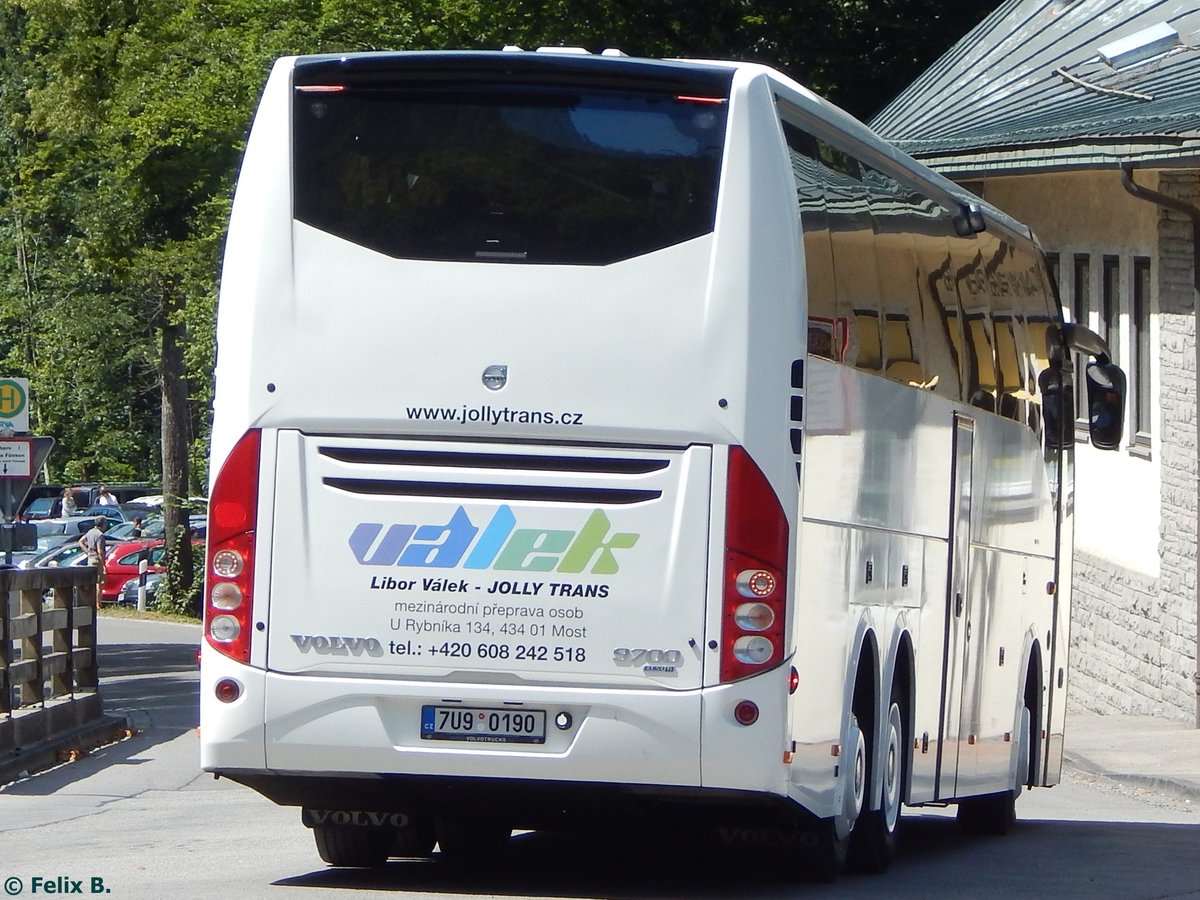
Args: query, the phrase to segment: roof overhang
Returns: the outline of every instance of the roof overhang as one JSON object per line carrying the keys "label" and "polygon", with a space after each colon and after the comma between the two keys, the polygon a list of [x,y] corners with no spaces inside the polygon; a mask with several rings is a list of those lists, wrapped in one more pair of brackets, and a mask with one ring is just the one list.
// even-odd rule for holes
{"label": "roof overhang", "polygon": [[1011,175],[1116,168],[1126,164],[1136,168],[1200,168],[1200,138],[1170,138],[1157,142],[1143,139],[1133,142],[1089,142],[1082,140],[1070,143],[1050,143],[1033,146],[993,148],[948,152],[930,152],[907,148],[900,142],[899,147],[942,175],[955,180],[996,175]]}

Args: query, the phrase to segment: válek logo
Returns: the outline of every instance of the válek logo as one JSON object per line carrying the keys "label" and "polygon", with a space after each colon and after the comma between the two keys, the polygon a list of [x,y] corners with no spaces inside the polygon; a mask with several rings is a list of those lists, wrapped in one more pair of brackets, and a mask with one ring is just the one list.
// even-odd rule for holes
{"label": "v\u00e1lek logo", "polygon": [[636,533],[609,533],[612,524],[602,509],[594,509],[578,531],[555,529],[517,528],[516,517],[508,505],[500,505],[482,529],[472,522],[464,507],[459,506],[446,524],[403,524],[359,523],[349,537],[349,546],[359,564],[370,566],[405,566],[427,568],[455,568],[568,573],[582,573],[590,565],[592,574],[615,574],[619,567],[614,551],[632,548],[641,536]]}

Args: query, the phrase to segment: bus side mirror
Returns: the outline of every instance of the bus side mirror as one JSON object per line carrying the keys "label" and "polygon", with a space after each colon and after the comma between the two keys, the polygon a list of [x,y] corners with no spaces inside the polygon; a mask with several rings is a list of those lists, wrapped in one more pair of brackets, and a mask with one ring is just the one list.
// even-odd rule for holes
{"label": "bus side mirror", "polygon": [[1118,450],[1124,429],[1124,417],[1127,379],[1120,367],[1110,362],[1107,356],[1101,355],[1098,359],[1087,364],[1085,377],[1087,389],[1090,437],[1092,445],[1101,450]]}
{"label": "bus side mirror", "polygon": [[1073,446],[1075,437],[1074,419],[1075,415],[1074,387],[1065,380],[1063,370],[1053,365],[1040,373],[1038,379],[1042,402],[1045,442],[1048,450],[1057,450]]}

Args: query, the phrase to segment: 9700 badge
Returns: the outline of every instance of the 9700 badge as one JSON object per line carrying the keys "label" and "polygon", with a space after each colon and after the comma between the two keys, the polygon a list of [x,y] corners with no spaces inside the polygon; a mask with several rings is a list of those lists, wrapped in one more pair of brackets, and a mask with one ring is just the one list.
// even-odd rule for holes
{"label": "9700 badge", "polygon": [[640,667],[644,672],[660,674],[673,674],[683,665],[684,657],[681,651],[672,649],[615,648],[613,652],[613,660],[618,666],[627,667]]}

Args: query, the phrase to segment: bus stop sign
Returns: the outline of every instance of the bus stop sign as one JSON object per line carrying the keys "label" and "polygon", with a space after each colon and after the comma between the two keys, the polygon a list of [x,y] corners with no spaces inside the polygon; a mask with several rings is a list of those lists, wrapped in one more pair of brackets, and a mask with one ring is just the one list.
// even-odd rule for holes
{"label": "bus stop sign", "polygon": [[0,378],[0,430],[24,434],[29,432],[29,380],[24,378]]}

